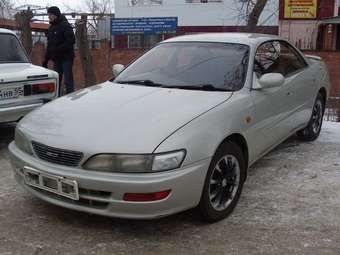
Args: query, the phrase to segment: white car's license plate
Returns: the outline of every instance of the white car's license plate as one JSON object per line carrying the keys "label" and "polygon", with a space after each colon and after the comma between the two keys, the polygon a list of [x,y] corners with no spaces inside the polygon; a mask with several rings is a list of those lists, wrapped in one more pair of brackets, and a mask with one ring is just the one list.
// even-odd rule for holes
{"label": "white car's license plate", "polygon": [[63,177],[42,173],[32,168],[28,167],[24,167],[23,171],[25,183],[28,185],[41,189],[57,194],[61,196],[69,198],[73,200],[79,200],[79,196],[78,185],[76,181],[67,179]]}
{"label": "white car's license plate", "polygon": [[0,88],[0,100],[10,99],[17,98],[24,95],[24,87],[22,86],[18,87],[8,88]]}

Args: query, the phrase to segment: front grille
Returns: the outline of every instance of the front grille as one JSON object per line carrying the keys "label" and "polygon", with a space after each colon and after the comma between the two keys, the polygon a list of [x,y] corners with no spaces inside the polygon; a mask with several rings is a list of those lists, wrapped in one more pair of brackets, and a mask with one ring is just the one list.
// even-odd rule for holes
{"label": "front grille", "polygon": [[79,165],[80,162],[83,157],[83,153],[67,150],[60,149],[44,145],[34,141],[32,141],[33,148],[37,156],[41,159],[48,162],[61,165],[74,167]]}
{"label": "front grille", "polygon": [[79,188],[79,193],[80,197],[84,197],[89,196],[93,197],[94,199],[98,198],[99,199],[106,199],[110,197],[111,196],[111,192],[103,191],[94,190]]}
{"label": "front grille", "polygon": [[28,188],[33,190],[53,199],[55,199],[69,204],[73,204],[79,206],[96,209],[105,209],[109,204],[109,202],[104,200],[103,201],[99,201],[94,199],[84,198],[80,195],[80,199],[78,200],[72,200],[68,198],[61,196],[57,194],[52,193],[48,191],[43,190],[35,187],[29,186]]}

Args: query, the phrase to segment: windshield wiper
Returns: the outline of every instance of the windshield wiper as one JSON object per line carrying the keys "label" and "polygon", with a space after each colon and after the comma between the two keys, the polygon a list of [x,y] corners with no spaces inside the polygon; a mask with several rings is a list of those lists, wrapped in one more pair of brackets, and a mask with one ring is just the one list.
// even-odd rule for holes
{"label": "windshield wiper", "polygon": [[127,80],[125,81],[116,81],[116,83],[123,84],[134,84],[147,86],[154,87],[163,87],[163,84],[157,83],[151,80]]}
{"label": "windshield wiper", "polygon": [[228,89],[220,88],[216,87],[210,84],[201,84],[197,85],[179,85],[169,86],[165,86],[163,87],[169,88],[173,88],[189,90],[196,90],[213,91],[222,91],[226,92],[229,91],[233,91]]}
{"label": "windshield wiper", "polygon": [[146,86],[155,87],[172,88],[188,90],[195,90],[214,91],[222,91],[224,92],[231,91],[233,90],[228,90],[223,88],[219,88],[214,86],[211,84],[188,85],[166,85],[159,83],[157,83],[151,80],[127,80],[125,81],[116,81],[116,83],[123,84],[134,84]]}

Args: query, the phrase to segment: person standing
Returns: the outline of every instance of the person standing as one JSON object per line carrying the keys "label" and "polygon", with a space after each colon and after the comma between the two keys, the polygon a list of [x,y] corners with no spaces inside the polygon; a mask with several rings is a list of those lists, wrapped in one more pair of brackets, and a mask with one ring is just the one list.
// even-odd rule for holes
{"label": "person standing", "polygon": [[53,6],[47,9],[50,25],[48,30],[47,41],[47,48],[44,61],[43,62],[43,67],[47,67],[49,59],[54,62],[54,69],[59,75],[59,97],[61,94],[61,84],[64,77],[64,83],[66,95],[67,94],[74,92],[73,68],[75,36],[72,27],[64,15],[62,15],[59,8],[55,6]]}

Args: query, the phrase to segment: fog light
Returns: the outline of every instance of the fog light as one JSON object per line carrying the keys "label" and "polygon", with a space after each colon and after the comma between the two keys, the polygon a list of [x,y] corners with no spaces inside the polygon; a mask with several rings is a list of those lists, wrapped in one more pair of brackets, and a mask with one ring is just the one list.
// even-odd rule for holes
{"label": "fog light", "polygon": [[140,202],[144,202],[157,201],[162,200],[168,197],[171,191],[172,190],[165,190],[167,191],[163,191],[151,193],[125,193],[123,199],[125,201]]}

